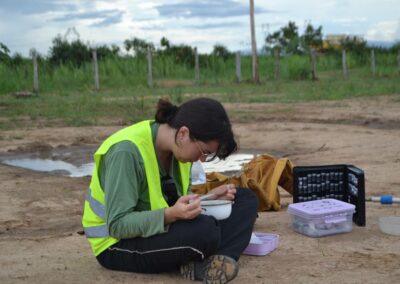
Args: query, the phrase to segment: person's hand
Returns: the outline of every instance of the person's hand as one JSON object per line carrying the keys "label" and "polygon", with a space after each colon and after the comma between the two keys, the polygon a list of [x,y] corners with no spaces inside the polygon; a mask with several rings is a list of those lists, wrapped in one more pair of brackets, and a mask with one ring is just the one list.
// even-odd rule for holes
{"label": "person's hand", "polygon": [[182,220],[193,219],[198,216],[201,212],[200,201],[197,194],[191,194],[180,197],[172,207],[169,207],[164,210],[164,220],[165,224],[169,224],[174,222],[178,220]]}
{"label": "person's hand", "polygon": [[215,188],[208,193],[212,193],[216,195],[215,199],[234,200],[235,198],[236,190],[236,186],[233,184],[225,184]]}

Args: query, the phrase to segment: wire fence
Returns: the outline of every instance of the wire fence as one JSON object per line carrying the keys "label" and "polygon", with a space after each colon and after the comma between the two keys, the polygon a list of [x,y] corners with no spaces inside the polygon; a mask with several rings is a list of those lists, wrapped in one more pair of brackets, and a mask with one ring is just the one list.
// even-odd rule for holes
{"label": "wire fence", "polygon": [[[0,63],[0,93],[7,93],[17,92],[23,90],[31,90],[35,93],[44,92],[58,92],[62,93],[72,91],[127,89],[132,86],[147,88],[166,86],[168,81],[175,81],[181,84],[191,84],[195,85],[251,82],[252,74],[251,56],[237,53],[227,57],[221,57],[210,55],[199,55],[195,49],[194,59],[189,62],[177,63],[174,56],[162,56],[149,50],[146,57],[117,57],[98,59],[95,50],[92,55],[92,63],[83,64],[79,67],[68,64],[55,65],[43,59],[38,60],[36,53],[32,53],[32,60],[27,60],[17,66],[9,66]],[[362,79],[400,76],[400,50],[397,54],[372,50],[358,54],[342,50],[329,54],[322,54],[312,51],[307,55],[287,55],[283,56],[276,52],[258,57],[258,62],[261,84],[281,80],[321,80],[358,78]]]}

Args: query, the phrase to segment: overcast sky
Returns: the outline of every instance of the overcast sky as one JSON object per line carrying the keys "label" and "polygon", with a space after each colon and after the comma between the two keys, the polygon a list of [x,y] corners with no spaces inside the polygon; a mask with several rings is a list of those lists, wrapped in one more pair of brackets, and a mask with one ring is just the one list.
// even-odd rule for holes
{"label": "overcast sky", "polygon": [[[122,47],[124,39],[138,37],[157,44],[164,35],[174,44],[186,44],[198,47],[200,52],[210,52],[215,43],[224,44],[230,51],[249,49],[250,36],[249,19],[249,0],[155,0],[151,1],[127,0],[14,0],[0,0],[0,41],[10,48],[11,53],[19,52],[26,56],[31,48],[36,48],[42,55],[47,55],[53,38],[59,34],[64,36],[69,28],[75,27],[81,40],[95,46],[101,44],[116,44]],[[323,25],[323,34],[345,34],[362,36],[369,41],[400,41],[400,0],[305,0],[301,1],[291,0],[260,1],[254,0],[256,13],[255,17],[257,38],[257,46],[261,48],[267,33],[275,31],[289,22],[294,20],[302,34],[306,22],[311,22],[315,27]],[[67,37],[71,41],[78,36],[71,31]]]}

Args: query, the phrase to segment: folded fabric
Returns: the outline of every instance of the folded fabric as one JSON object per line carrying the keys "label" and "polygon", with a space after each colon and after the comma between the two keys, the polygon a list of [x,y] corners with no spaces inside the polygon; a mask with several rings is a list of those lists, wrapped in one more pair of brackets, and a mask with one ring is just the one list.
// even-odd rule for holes
{"label": "folded fabric", "polygon": [[285,158],[277,159],[272,156],[267,154],[263,154],[256,157],[248,163],[244,165],[239,175],[230,177],[217,172],[207,173],[207,180],[206,184],[200,184],[192,186],[192,191],[196,193],[203,194],[218,186],[229,183],[235,184],[238,187],[248,188],[256,193],[259,201],[259,205],[258,210],[261,211],[273,210],[277,211],[281,208],[280,201],[280,196],[278,186],[282,187],[285,190],[292,195],[293,193],[293,164],[289,159]]}

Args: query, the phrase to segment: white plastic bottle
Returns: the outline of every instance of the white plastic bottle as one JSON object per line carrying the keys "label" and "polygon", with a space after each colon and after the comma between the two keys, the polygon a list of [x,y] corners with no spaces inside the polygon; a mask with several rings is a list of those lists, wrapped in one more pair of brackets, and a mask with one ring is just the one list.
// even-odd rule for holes
{"label": "white plastic bottle", "polygon": [[205,184],[206,182],[206,174],[202,165],[200,161],[197,161],[192,164],[191,173],[191,175],[192,185],[196,185]]}

